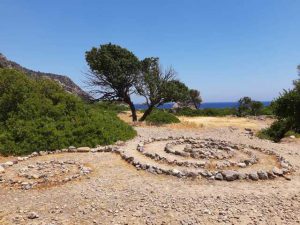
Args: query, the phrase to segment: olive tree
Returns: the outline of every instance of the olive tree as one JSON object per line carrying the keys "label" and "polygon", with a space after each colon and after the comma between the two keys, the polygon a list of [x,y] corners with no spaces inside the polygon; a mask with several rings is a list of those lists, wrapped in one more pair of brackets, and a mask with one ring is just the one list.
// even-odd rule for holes
{"label": "olive tree", "polygon": [[139,77],[139,81],[136,86],[137,93],[142,96],[146,99],[146,103],[148,107],[139,121],[144,121],[148,115],[152,112],[154,108],[162,105],[165,103],[175,101],[186,100],[188,96],[188,88],[180,81],[175,79],[175,71],[171,68],[163,71],[159,64],[159,58],[150,57],[152,58],[146,58],[141,61],[141,72]]}
{"label": "olive tree", "polygon": [[116,101],[122,101],[129,105],[131,110],[132,116],[133,121],[137,121],[136,109],[132,101],[131,96],[135,91],[135,87],[140,69],[140,63],[137,57],[133,53],[126,49],[114,44],[109,43],[109,44],[102,45],[98,48],[93,47],[91,50],[86,52],[86,60],[91,70],[87,74],[87,84],[93,88],[92,93],[100,95],[99,99],[103,100]]}

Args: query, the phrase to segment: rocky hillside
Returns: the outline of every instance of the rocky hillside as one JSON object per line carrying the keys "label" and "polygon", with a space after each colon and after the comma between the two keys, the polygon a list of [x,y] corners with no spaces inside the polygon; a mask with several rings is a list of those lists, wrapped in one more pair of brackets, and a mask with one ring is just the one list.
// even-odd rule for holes
{"label": "rocky hillside", "polygon": [[49,78],[56,81],[57,82],[68,92],[76,95],[80,97],[85,100],[87,100],[91,98],[90,96],[77,85],[68,77],[63,75],[59,75],[50,73],[47,73],[36,71],[31,70],[24,67],[23,67],[15,62],[8,60],[4,55],[0,53],[0,68],[10,68],[18,70],[23,72],[33,77],[44,77]]}

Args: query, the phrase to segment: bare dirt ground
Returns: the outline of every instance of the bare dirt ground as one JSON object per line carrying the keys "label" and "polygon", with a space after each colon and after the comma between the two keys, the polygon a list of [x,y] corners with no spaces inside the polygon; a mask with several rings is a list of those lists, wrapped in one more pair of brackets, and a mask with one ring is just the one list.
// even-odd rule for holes
{"label": "bare dirt ground", "polygon": [[[245,133],[243,126],[234,124],[223,124],[209,128],[205,126],[196,126],[189,127],[182,122],[181,126],[176,127],[168,126],[164,127],[144,126],[137,126],[138,136],[134,139],[128,142],[122,148],[130,154],[136,155],[135,146],[142,140],[152,137],[165,137],[170,135],[179,136],[184,135],[205,138],[210,137],[238,143],[252,144],[264,148],[274,150],[287,159],[296,169],[289,181],[283,178],[264,181],[251,181],[247,180],[230,182],[224,181],[209,180],[198,178],[179,178],[172,176],[154,174],[137,169],[123,160],[119,155],[111,153],[67,153],[56,155],[41,156],[22,162],[7,170],[15,170],[36,162],[51,160],[73,160],[81,164],[90,166],[94,171],[89,175],[67,183],[54,186],[24,190],[5,186],[0,184],[0,224],[124,224],[262,224],[300,224],[300,175],[299,171],[300,161],[300,143],[296,141],[277,144],[255,138],[251,138]],[[256,126],[266,126],[263,121],[248,121],[253,124],[260,123]],[[39,218],[29,219],[32,212]],[[236,125],[237,129],[228,128]],[[204,118],[199,119],[204,124]],[[209,118],[207,123],[212,123]],[[2,157],[1,161],[6,161]]]}

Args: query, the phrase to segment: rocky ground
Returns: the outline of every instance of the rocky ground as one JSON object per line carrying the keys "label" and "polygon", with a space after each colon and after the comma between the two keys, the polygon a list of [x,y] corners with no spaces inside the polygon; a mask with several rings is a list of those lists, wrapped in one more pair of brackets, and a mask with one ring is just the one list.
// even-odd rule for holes
{"label": "rocky ground", "polygon": [[[136,150],[136,146],[144,139],[173,136],[184,136],[204,138],[212,138],[229,141],[238,144],[247,144],[274,151],[288,160],[294,167],[295,171],[289,177],[291,181],[279,176],[275,179],[253,181],[252,179],[236,180],[231,182],[206,179],[200,176],[190,178],[186,177],[180,178],[163,174],[154,174],[144,170],[139,170],[121,158],[119,154],[108,152],[63,153],[39,156],[28,159],[6,168],[4,173],[0,175],[5,180],[21,180],[25,182],[32,179],[41,180],[43,176],[50,176],[55,182],[49,182],[48,186],[41,182],[35,186],[27,189],[20,185],[0,183],[0,224],[164,224],[300,224],[300,178],[299,174],[300,158],[300,144],[295,142],[288,142],[277,144],[255,138],[243,129],[222,128],[204,129],[175,129],[160,127],[137,127],[138,137],[119,147],[123,152],[137,158],[145,163],[161,164],[152,159],[144,156]],[[1,158],[2,163],[8,160]],[[167,167],[172,165],[160,165]],[[8,159],[14,161],[13,157]]]}

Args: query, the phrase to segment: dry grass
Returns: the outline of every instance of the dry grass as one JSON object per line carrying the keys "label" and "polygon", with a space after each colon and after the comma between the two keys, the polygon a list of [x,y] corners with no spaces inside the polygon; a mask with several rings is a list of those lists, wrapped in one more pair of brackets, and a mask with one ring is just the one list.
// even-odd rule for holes
{"label": "dry grass", "polygon": [[[271,124],[273,120],[269,119],[263,121],[254,119],[246,118],[240,118],[231,116],[223,117],[186,117],[182,116],[177,118],[182,122],[173,124],[163,125],[163,127],[178,129],[189,129],[210,128],[227,127],[246,128],[250,128],[254,130],[259,130]],[[154,125],[148,125],[143,122],[137,122],[133,123],[132,120],[131,114],[128,110],[128,112],[124,112],[119,114],[119,118],[128,123],[134,126],[141,126],[145,127],[150,126]],[[142,115],[142,113],[138,112],[137,115],[139,119]]]}
{"label": "dry grass", "polygon": [[192,123],[201,125],[204,127],[209,127],[207,128],[214,127],[229,127],[246,128],[250,128],[256,130],[262,129],[263,128],[271,122],[269,121],[264,121],[246,118],[242,118],[227,116],[229,117],[179,117],[182,123]]}

